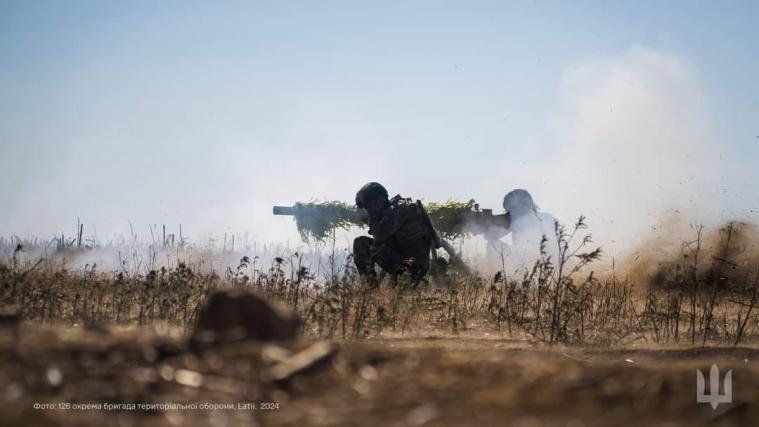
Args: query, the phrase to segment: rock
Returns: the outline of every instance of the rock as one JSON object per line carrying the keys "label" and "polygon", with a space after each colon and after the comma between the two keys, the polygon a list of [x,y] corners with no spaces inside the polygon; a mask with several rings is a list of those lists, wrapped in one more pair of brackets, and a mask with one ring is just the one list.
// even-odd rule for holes
{"label": "rock", "polygon": [[238,289],[225,289],[213,292],[206,303],[199,311],[197,323],[192,339],[197,343],[204,343],[247,340],[266,341],[281,341],[295,339],[298,334],[300,322],[296,314],[273,305],[250,291]]}

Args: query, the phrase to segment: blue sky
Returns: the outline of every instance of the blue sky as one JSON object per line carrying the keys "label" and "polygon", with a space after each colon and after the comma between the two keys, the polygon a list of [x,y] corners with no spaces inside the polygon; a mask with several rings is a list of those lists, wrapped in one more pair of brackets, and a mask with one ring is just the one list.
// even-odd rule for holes
{"label": "blue sky", "polygon": [[[392,191],[430,200],[473,198],[497,208],[504,193],[515,186],[533,190],[540,206],[567,220],[583,212],[603,223],[621,212],[607,209],[610,205],[639,209],[641,204],[621,196],[625,189],[581,190],[572,186],[572,176],[557,177],[556,171],[572,171],[617,157],[616,147],[594,161],[592,153],[573,160],[564,153],[580,146],[596,154],[596,145],[648,126],[657,117],[612,122],[601,130],[579,129],[584,107],[618,95],[610,89],[616,75],[640,76],[644,92],[659,91],[629,109],[611,104],[608,111],[681,110],[651,138],[641,129],[641,137],[663,144],[685,138],[699,141],[700,164],[717,178],[661,189],[661,199],[685,193],[711,194],[719,186],[723,195],[674,206],[646,206],[647,221],[654,223],[664,209],[693,208],[693,220],[705,221],[716,214],[702,207],[720,205],[720,219],[751,216],[757,206],[756,173],[750,165],[759,159],[759,56],[756,2],[675,2],[202,2],[2,2],[0,6],[0,151],[5,177],[0,192],[0,233],[46,235],[73,227],[77,216],[106,234],[124,231],[127,222],[180,224],[195,232],[249,231],[262,240],[293,237],[291,224],[269,216],[269,205],[316,198],[351,200],[356,189],[367,180],[383,181]],[[651,152],[624,151],[643,171]],[[639,188],[642,200],[661,186],[648,184]],[[585,177],[585,185],[609,180],[601,173]],[[687,80],[677,91],[666,89]]]}

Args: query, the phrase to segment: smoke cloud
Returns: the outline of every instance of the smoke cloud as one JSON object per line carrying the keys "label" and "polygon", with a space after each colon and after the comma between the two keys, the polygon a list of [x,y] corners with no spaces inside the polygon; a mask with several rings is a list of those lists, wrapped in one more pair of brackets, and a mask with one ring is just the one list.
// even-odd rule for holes
{"label": "smoke cloud", "polygon": [[742,181],[746,170],[730,146],[715,135],[707,99],[696,69],[683,58],[644,47],[632,47],[623,56],[586,60],[572,65],[561,76],[558,103],[546,133],[549,140],[538,145],[546,157],[543,167],[526,169],[522,177],[527,182],[534,173],[545,173],[547,177],[536,189],[538,205],[547,200],[561,221],[569,222],[579,214],[587,215],[595,239],[613,255],[629,249],[649,238],[662,227],[686,229],[688,223],[719,224],[729,219],[745,217],[751,207],[746,201],[750,196],[756,198],[756,191]]}

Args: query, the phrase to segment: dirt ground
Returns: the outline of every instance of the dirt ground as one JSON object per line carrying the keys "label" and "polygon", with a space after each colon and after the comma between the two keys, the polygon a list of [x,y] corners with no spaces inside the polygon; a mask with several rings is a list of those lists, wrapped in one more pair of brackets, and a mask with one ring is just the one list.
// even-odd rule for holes
{"label": "dirt ground", "polygon": [[[199,348],[183,340],[180,333],[159,327],[140,331],[94,330],[77,327],[45,327],[23,324],[18,332],[5,328],[0,333],[0,409],[5,426],[224,426],[228,425],[319,426],[473,426],[504,425],[527,426],[657,425],[678,426],[709,425],[759,425],[759,349],[754,346],[734,348],[601,348],[549,347],[525,340],[488,336],[380,337],[354,342],[330,343],[311,341],[277,344],[242,342]],[[696,370],[700,368],[709,384],[709,368],[714,362],[723,373],[732,368],[732,402],[719,405],[716,410],[706,403],[696,403]]]}

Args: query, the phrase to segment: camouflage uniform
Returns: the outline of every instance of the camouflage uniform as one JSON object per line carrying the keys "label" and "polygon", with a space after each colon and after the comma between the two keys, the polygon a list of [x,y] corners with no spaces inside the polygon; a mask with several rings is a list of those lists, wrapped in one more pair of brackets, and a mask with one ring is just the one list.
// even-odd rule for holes
{"label": "camouflage uniform", "polygon": [[[432,231],[428,221],[420,205],[398,195],[387,202],[386,191],[384,197],[386,206],[378,212],[369,212],[369,234],[373,237],[363,236],[355,239],[353,248],[355,264],[360,274],[375,278],[374,265],[378,265],[384,270],[394,275],[409,271],[414,282],[422,279],[430,268],[430,251],[433,240]],[[357,196],[357,205],[363,208],[361,198],[363,190],[373,184],[380,187],[380,193],[385,189],[375,183],[370,183],[362,189]]]}

